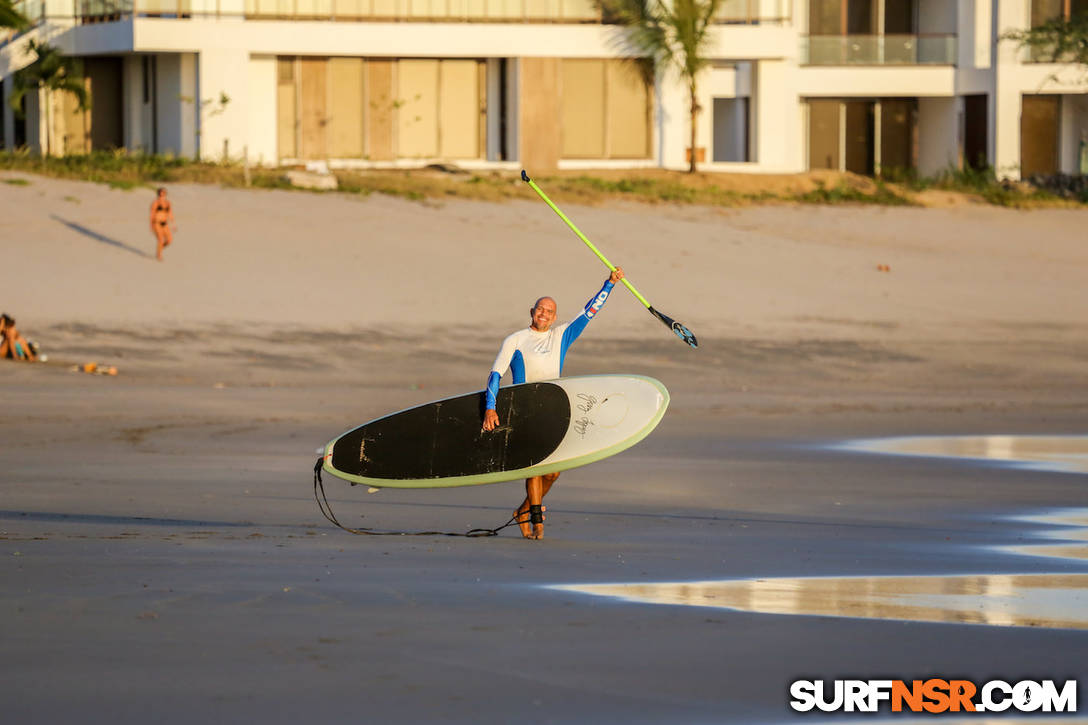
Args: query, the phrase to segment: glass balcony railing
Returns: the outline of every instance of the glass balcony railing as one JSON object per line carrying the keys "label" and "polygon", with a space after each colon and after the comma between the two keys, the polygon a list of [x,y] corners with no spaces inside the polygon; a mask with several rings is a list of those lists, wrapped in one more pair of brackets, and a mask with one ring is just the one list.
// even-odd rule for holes
{"label": "glass balcony railing", "polygon": [[925,35],[858,35],[802,36],[801,61],[802,65],[829,66],[854,65],[955,65],[958,40],[954,34],[929,34]]}
{"label": "glass balcony railing", "polygon": [[[286,19],[364,21],[507,22],[582,23],[609,23],[594,0],[244,0],[239,9],[221,12],[219,0],[76,0],[67,6],[80,23],[110,22],[130,17],[187,18],[198,16],[216,16],[241,13],[246,19]],[[719,24],[781,24],[790,22],[795,0],[722,0],[714,19]],[[42,20],[46,0],[15,0],[15,6],[34,21]]]}
{"label": "glass balcony railing", "polygon": [[76,0],[77,17],[81,23],[111,22],[125,17],[182,18],[191,18],[193,13],[192,0]]}
{"label": "glass balcony railing", "polygon": [[401,20],[471,22],[524,22],[601,23],[601,13],[591,0],[245,0],[245,18],[250,19],[308,19],[331,20]]}
{"label": "glass balcony railing", "polygon": [[781,24],[789,21],[792,16],[793,0],[721,0],[718,10],[714,17],[715,23],[728,24]]}

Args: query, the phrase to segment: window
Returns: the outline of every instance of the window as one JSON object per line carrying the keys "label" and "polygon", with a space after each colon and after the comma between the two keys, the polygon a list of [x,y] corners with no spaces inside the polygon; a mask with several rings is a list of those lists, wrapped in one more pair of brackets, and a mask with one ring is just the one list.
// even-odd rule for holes
{"label": "window", "polygon": [[631,61],[592,59],[563,59],[561,63],[560,83],[562,140],[560,157],[565,158],[648,158],[651,152],[650,119],[651,88],[640,67]]}

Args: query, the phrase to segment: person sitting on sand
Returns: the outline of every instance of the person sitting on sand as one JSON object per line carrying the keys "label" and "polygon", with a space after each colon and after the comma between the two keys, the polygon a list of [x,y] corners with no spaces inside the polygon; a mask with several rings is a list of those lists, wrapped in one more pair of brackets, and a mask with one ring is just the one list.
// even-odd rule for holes
{"label": "person sitting on sand", "polygon": [[17,360],[36,361],[38,356],[31,345],[18,331],[15,324],[15,320],[6,314],[1,314],[0,319],[0,358],[9,358]]}
{"label": "person sitting on sand", "polygon": [[170,245],[172,241],[171,225],[175,233],[177,230],[177,225],[172,209],[172,204],[167,198],[166,188],[158,188],[156,197],[151,206],[150,220],[151,228],[157,239],[157,251],[156,258],[161,262],[164,248]]}
{"label": "person sitting on sand", "polygon": [[[592,319],[601,309],[614,285],[624,277],[623,269],[616,267],[601,289],[585,306],[581,313],[572,321],[553,327],[557,314],[556,301],[550,297],[540,297],[530,310],[531,323],[529,327],[513,333],[504,340],[492,367],[485,392],[485,413],[482,427],[483,431],[492,431],[501,424],[495,409],[500,379],[511,368],[514,384],[560,378],[566,352]],[[543,499],[560,474],[556,473],[526,478],[526,497],[514,514],[523,536],[529,539],[543,539]]]}

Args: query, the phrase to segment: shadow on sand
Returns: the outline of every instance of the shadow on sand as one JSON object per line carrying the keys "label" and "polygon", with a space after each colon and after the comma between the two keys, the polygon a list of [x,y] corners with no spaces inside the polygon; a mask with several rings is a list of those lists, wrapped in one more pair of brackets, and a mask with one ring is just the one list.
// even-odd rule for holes
{"label": "shadow on sand", "polygon": [[66,523],[147,526],[180,527],[251,527],[255,525],[250,522],[238,522],[159,518],[153,517],[117,516],[68,513],[0,510],[0,520]]}
{"label": "shadow on sand", "polygon": [[51,218],[57,221],[80,234],[96,241],[116,247],[143,257],[151,258],[153,256],[144,251],[128,245],[124,243],[101,234],[79,224],[66,220],[55,215],[51,215]]}

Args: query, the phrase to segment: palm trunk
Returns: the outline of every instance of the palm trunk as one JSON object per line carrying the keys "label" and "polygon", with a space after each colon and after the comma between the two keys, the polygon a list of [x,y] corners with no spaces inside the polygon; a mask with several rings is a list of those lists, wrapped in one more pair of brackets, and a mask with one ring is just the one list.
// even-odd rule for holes
{"label": "palm trunk", "polygon": [[43,157],[47,157],[51,155],[52,145],[52,120],[50,111],[51,101],[52,101],[50,92],[47,87],[42,95],[42,104],[45,114],[45,135],[43,147]]}
{"label": "palm trunk", "polygon": [[690,148],[689,173],[695,173],[697,169],[696,164],[697,153],[696,142],[696,130],[697,116],[699,109],[697,101],[697,91],[694,79],[692,79],[689,85],[691,122],[690,131]]}

